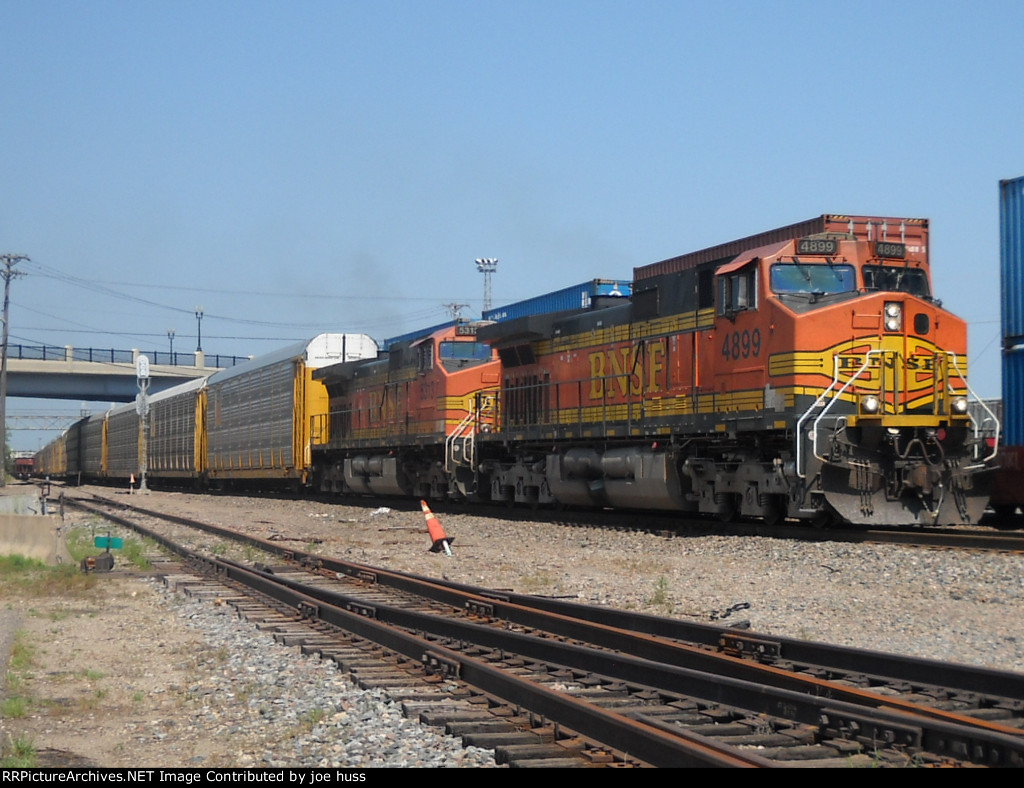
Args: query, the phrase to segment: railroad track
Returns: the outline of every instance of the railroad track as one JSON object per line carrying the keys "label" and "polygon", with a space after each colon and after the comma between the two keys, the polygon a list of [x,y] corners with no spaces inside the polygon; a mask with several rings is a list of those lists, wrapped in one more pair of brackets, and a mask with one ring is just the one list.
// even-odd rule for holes
{"label": "railroad track", "polygon": [[[679,513],[645,512],[641,514],[611,510],[560,510],[522,507],[511,509],[482,504],[453,504],[437,503],[432,505],[438,515],[458,513],[529,522],[541,520],[569,527],[602,527],[620,531],[649,533],[669,538],[710,534],[736,536],[756,536],[814,542],[825,541],[858,544],[896,544],[928,548],[1024,553],[1024,530],[1019,527],[1024,518],[998,520],[995,516],[988,519],[991,524],[1003,522],[1003,526],[983,524],[974,526],[924,527],[878,526],[873,528],[837,526],[818,528],[791,521],[774,525],[752,520],[723,522],[707,516],[696,517]],[[385,500],[388,506],[411,510],[417,507],[408,499]],[[371,506],[378,507],[382,501],[374,499]],[[346,499],[347,503],[358,503],[360,499]],[[324,499],[337,503],[338,497]]]}
{"label": "railroad track", "polygon": [[[881,526],[870,528],[837,526],[819,529],[792,521],[770,526],[758,521],[739,521],[723,522],[707,516],[697,517],[675,513],[645,512],[641,514],[611,510],[585,510],[518,507],[504,508],[491,505],[466,503],[432,503],[435,513],[442,515],[457,513],[529,522],[541,520],[569,527],[601,527],[619,531],[655,534],[666,538],[710,534],[736,536],[755,536],[813,542],[824,541],[857,544],[891,544],[927,548],[1024,553],[1024,517],[998,518],[990,514],[977,526],[919,527]],[[403,510],[418,510],[418,505],[407,498],[381,498],[372,500],[352,498],[344,501],[355,506],[363,503],[374,508],[385,506]],[[302,496],[281,493],[277,497],[293,500],[305,500]],[[322,501],[338,503],[338,496],[324,496]]]}
{"label": "railroad track", "polygon": [[[500,762],[634,766],[726,765],[730,766],[811,765],[935,766],[966,763],[995,766],[1024,766],[1024,675],[760,636],[739,627],[716,627],[459,585],[316,556],[212,526],[108,501],[101,504],[104,516],[135,528],[185,557],[195,569],[191,579],[175,581],[199,594],[208,581],[226,585],[209,593],[229,598],[243,613],[276,630],[276,637],[335,661],[362,682],[372,672],[375,680],[396,681],[393,672],[433,689],[429,699],[413,693],[405,698],[406,712],[464,737],[464,743],[494,749]],[[203,530],[212,537],[235,539],[254,552],[245,562],[188,554],[163,527],[141,524],[143,516]],[[263,600],[255,607],[242,596],[242,588],[252,588]],[[75,502],[99,512],[99,503]],[[366,649],[375,649],[370,671]]]}

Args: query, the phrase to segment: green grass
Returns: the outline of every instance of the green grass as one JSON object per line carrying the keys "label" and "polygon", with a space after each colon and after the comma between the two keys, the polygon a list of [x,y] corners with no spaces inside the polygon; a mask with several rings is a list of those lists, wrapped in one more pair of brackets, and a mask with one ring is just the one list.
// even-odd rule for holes
{"label": "green grass", "polygon": [[24,630],[18,630],[15,635],[8,666],[13,671],[23,671],[32,666],[35,654],[35,649],[27,640],[26,634]]}
{"label": "green grass", "polygon": [[46,568],[45,564],[40,560],[28,558],[21,555],[8,555],[4,556],[0,556],[0,575],[13,574]]}
{"label": "green grass", "polygon": [[152,565],[143,553],[150,547],[148,539],[140,540],[132,538],[124,541],[124,545],[121,554],[127,562],[139,569],[151,569]]}
{"label": "green grass", "polygon": [[[96,536],[106,536],[110,529],[101,527],[89,526],[83,526],[70,531],[66,539],[69,552],[77,564],[87,556],[95,556],[103,550],[94,546],[94,540]],[[120,549],[111,550],[114,554],[115,565],[122,565],[127,563],[140,569],[151,569],[151,564],[144,554],[153,544],[151,540],[133,536],[122,537],[124,546]]]}
{"label": "green grass", "polygon": [[94,576],[83,573],[77,565],[62,564],[57,566],[46,566],[41,562],[19,556],[7,556],[0,559],[0,598],[38,598],[63,595],[72,596],[83,594],[95,586],[97,580]]}
{"label": "green grass", "polygon": [[664,576],[660,576],[654,584],[654,593],[644,601],[650,606],[665,608],[667,610],[671,611],[672,607],[669,582]]}
{"label": "green grass", "polygon": [[34,744],[23,735],[4,743],[2,755],[0,755],[0,768],[33,768],[37,765],[36,750]]}
{"label": "green grass", "polygon": [[4,699],[0,704],[0,717],[7,719],[13,719],[22,718],[26,716],[28,712],[28,704],[24,697],[13,695]]}

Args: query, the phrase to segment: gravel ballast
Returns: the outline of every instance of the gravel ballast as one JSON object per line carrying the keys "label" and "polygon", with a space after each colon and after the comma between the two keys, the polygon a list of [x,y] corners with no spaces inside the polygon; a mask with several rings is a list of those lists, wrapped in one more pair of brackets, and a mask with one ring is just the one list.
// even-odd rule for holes
{"label": "gravel ballast", "polygon": [[[668,538],[654,534],[524,522],[451,513],[437,515],[452,541],[453,554],[432,553],[420,510],[255,498],[156,492],[130,499],[135,504],[247,530],[262,538],[294,542],[295,548],[374,565],[462,582],[707,622],[747,620],[755,631],[1024,673],[1024,558],[1014,555],[826,542],[809,543],[761,537],[696,536]],[[162,589],[158,582],[110,578],[103,615],[117,611],[119,625],[82,618],[81,602],[66,602],[67,617],[21,613],[19,626],[52,657],[78,652],[94,662],[125,660],[89,686],[108,692],[94,713],[94,727],[77,745],[50,705],[31,718],[3,721],[5,742],[22,730],[34,736],[37,748],[80,752],[102,765],[198,766],[493,766],[489,753],[462,749],[458,742],[402,718],[400,706],[379,693],[357,690],[331,666],[277,643],[234,615],[230,608],[192,600]],[[69,693],[41,668],[30,689],[39,695]],[[111,719],[97,712],[116,702],[127,706]],[[92,645],[78,642],[89,631]]]}

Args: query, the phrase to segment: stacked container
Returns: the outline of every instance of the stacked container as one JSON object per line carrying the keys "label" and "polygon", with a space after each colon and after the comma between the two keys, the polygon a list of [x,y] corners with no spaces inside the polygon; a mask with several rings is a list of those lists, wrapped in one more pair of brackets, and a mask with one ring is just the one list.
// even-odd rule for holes
{"label": "stacked container", "polygon": [[1004,438],[1006,446],[1024,446],[1024,177],[1000,181],[1000,235],[1001,291],[1002,296],[1001,317],[1003,344],[1002,392],[1004,407]]}

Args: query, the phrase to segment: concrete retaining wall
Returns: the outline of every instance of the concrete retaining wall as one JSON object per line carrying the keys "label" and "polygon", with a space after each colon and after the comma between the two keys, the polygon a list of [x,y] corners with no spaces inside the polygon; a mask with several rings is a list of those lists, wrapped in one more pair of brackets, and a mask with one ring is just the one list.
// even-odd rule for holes
{"label": "concrete retaining wall", "polygon": [[70,563],[72,560],[66,546],[59,516],[40,516],[41,504],[37,495],[0,495],[0,555],[18,555],[42,561],[47,564]]}

